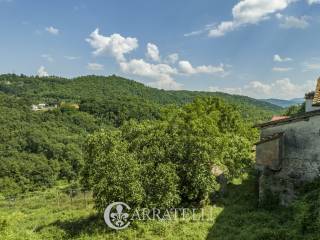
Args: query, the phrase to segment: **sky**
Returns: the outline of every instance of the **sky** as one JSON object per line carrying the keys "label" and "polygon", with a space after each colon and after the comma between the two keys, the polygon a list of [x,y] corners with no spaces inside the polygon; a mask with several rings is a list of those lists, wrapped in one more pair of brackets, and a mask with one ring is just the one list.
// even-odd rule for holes
{"label": "sky", "polygon": [[320,74],[320,0],[161,0],[54,0],[0,0],[0,73],[10,73],[45,76],[53,75],[71,78],[82,75],[119,75],[157,88],[175,90],[220,91],[235,94],[245,95],[256,98],[279,98],[283,99],[302,98],[306,92],[315,89],[316,80]]}

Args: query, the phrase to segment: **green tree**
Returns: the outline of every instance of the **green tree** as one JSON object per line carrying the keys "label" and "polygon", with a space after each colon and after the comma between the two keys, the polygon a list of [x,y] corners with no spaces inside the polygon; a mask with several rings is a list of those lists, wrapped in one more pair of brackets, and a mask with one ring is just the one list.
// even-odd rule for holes
{"label": "green tree", "polygon": [[87,141],[86,150],[86,167],[84,170],[83,174],[86,179],[83,179],[87,186],[92,188],[96,207],[99,211],[103,211],[110,202],[123,201],[133,207],[140,205],[143,200],[144,191],[141,184],[140,175],[141,168],[133,153],[128,153],[128,147],[126,142],[121,139],[121,133],[118,131],[101,131],[101,132],[91,135]]}

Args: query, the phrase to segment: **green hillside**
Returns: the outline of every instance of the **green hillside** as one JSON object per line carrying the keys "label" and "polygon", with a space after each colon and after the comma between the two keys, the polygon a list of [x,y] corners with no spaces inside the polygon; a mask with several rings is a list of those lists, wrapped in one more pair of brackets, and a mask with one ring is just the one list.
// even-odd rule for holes
{"label": "green hillside", "polygon": [[[264,239],[259,232],[260,227],[268,221],[264,236],[281,236],[283,229],[279,228],[274,234],[268,225],[286,220],[283,215],[279,221],[269,220],[277,215],[273,212],[264,214],[264,210],[256,208],[256,191],[245,184],[242,192],[236,193],[240,186],[230,187],[230,195],[221,198],[219,191],[221,186],[219,180],[212,172],[213,165],[223,169],[225,181],[229,184],[249,175],[253,186],[256,181],[251,173],[254,161],[253,144],[257,141],[258,133],[251,125],[257,122],[268,120],[272,115],[281,113],[280,107],[247,97],[218,93],[158,90],[130,80],[115,76],[106,77],[88,76],[71,79],[52,77],[43,78],[12,75],[0,75],[0,125],[2,129],[0,137],[0,213],[0,235],[5,239],[115,239],[186,239],[233,239],[241,232],[243,240],[252,233],[237,227],[254,229],[254,239]],[[101,213],[108,204],[115,201],[125,201],[131,206],[164,208],[204,206],[207,212],[213,212],[215,224],[211,222],[162,222],[138,223],[125,231],[116,233],[106,228]],[[252,224],[243,220],[250,217],[262,218]],[[295,222],[291,220],[286,227],[290,228]],[[236,196],[240,202],[235,203]],[[310,229],[311,236],[315,231]]]}
{"label": "green hillside", "polygon": [[268,120],[274,114],[280,113],[282,111],[281,107],[244,96],[231,95],[224,93],[219,93],[188,91],[170,91],[160,90],[145,86],[140,83],[113,75],[108,77],[98,76],[86,76],[70,79],[54,77],[48,77],[44,78],[20,76],[8,74],[0,76],[0,91],[9,94],[27,98],[34,103],[41,101],[49,102],[60,101],[64,100],[78,103],[92,101],[100,103],[104,105],[110,105],[121,102],[121,105],[126,105],[131,108],[136,103],[147,105],[151,104],[157,106],[171,104],[181,105],[189,102],[198,97],[202,97],[215,96],[221,98],[227,102],[236,105],[240,110],[243,116],[253,121],[259,121]]}

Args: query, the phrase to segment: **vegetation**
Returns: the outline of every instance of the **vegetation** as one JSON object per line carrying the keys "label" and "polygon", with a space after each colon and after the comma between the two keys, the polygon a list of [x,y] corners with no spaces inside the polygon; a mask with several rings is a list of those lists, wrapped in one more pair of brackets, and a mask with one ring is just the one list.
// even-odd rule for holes
{"label": "vegetation", "polygon": [[125,79],[114,75],[108,77],[98,76],[85,76],[72,79],[67,79],[55,77],[48,77],[44,78],[34,77],[27,77],[23,75],[5,74],[7,75],[0,75],[0,92],[26,98],[35,103],[44,102],[49,103],[53,103],[61,101],[76,103],[83,103],[83,110],[93,113],[97,116],[103,115],[113,117],[116,122],[121,116],[126,116],[125,121],[130,117],[136,119],[153,117],[158,111],[159,106],[174,104],[180,106],[184,104],[192,102],[195,98],[202,97],[210,97],[214,96],[225,100],[227,103],[236,105],[239,109],[243,117],[252,121],[263,121],[269,119],[273,114],[282,112],[282,108],[275,105],[247,97],[243,96],[231,95],[223,93],[198,92],[194,91],[168,91],[160,90],[148,87],[134,81]]}
{"label": "vegetation", "polygon": [[[217,183],[212,171],[213,166],[217,166],[223,170],[228,180],[241,176],[245,170],[252,166],[251,146],[257,139],[257,132],[244,122],[235,108],[224,104],[221,100],[213,98],[202,100],[197,100],[193,103],[185,105],[182,109],[171,114],[168,118],[155,121],[148,121],[139,123],[132,121],[126,124],[117,131],[111,130],[104,130],[93,135],[89,139],[85,150],[87,154],[84,170],[84,180],[89,182],[85,185],[93,189],[96,205],[99,210],[104,210],[107,203],[122,200],[133,206],[145,206],[168,208],[181,205],[197,204],[208,201],[210,193],[217,189]],[[107,190],[105,186],[109,186]]]}
{"label": "vegetation", "polygon": [[293,116],[300,115],[305,113],[305,103],[302,103],[304,104],[290,106],[289,109],[288,107],[285,113],[286,116]]}
{"label": "vegetation", "polygon": [[319,239],[320,233],[319,201],[320,196],[319,183],[309,186],[297,201],[289,208],[276,208],[269,210],[257,208],[257,198],[254,178],[247,178],[229,184],[227,194],[212,206],[205,207],[205,216],[212,218],[212,221],[203,221],[181,220],[168,222],[158,221],[134,222],[127,229],[120,231],[113,231],[106,227],[102,217],[93,209],[92,200],[87,199],[87,205],[82,194],[76,195],[71,203],[69,196],[61,193],[58,200],[57,189],[51,189],[41,194],[37,194],[10,202],[0,200],[0,235],[2,240],[51,240],[64,240],[77,239],[81,240],[102,239],[133,239],[175,240],[190,239],[225,240],[262,240],[266,239],[297,240],[303,239],[312,240]]}
{"label": "vegetation", "polygon": [[[319,235],[319,189],[318,185],[309,188],[290,209],[277,208],[269,210],[258,208],[254,175],[250,173],[253,161],[252,145],[257,139],[257,133],[251,124],[270,119],[273,114],[283,113],[280,107],[246,97],[217,93],[178,91],[167,91],[150,88],[136,82],[115,76],[106,77],[88,76],[71,79],[52,77],[39,78],[8,74],[0,76],[0,123],[2,130],[0,137],[0,239],[224,239],[302,239],[317,239]],[[213,221],[200,222],[193,220],[135,222],[126,230],[116,233],[105,226],[101,213],[108,204],[114,201],[124,201],[132,207],[153,207],[166,208],[191,206],[204,207],[206,215],[213,214]],[[217,197],[216,193],[221,187],[217,177],[212,172],[214,168],[223,171],[225,179],[229,184],[227,195]],[[31,105],[43,103],[51,107],[33,111]],[[89,191],[90,195],[85,195],[85,190]],[[73,188],[82,189],[74,192]],[[61,191],[61,183],[65,184]]]}
{"label": "vegetation", "polygon": [[[265,117],[270,117],[272,113],[278,111],[278,107],[249,98],[216,93],[189,92],[185,91],[177,92],[159,90],[147,87],[139,83],[114,76],[107,77],[89,76],[72,79],[67,79],[55,77],[40,78],[21,75],[8,74],[0,76],[0,122],[2,129],[0,140],[0,192],[4,197],[54,186],[57,180],[67,180],[71,182],[77,182],[84,163],[82,148],[88,135],[100,129],[107,131],[124,126],[126,122],[133,120],[138,121],[132,126],[151,128],[161,125],[165,132],[165,121],[172,113],[179,112],[179,108],[185,104],[200,96],[218,95],[230,103],[237,103],[237,108],[242,116],[246,116],[249,122],[254,122],[257,118],[261,120]],[[52,106],[59,106],[48,111],[31,111],[31,105],[42,103]],[[162,166],[166,169],[175,166]],[[129,124],[126,129],[131,129]],[[145,122],[140,126],[139,122]]]}

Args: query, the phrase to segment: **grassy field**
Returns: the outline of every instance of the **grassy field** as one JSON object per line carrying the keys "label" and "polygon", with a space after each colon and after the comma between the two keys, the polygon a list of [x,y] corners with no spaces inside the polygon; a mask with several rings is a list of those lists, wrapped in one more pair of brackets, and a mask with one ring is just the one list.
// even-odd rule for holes
{"label": "grassy field", "polygon": [[305,195],[291,208],[280,208],[269,210],[257,208],[257,200],[255,192],[255,181],[246,179],[244,182],[230,185],[226,196],[218,201],[216,205],[206,207],[206,213],[213,213],[213,221],[199,222],[201,221],[184,220],[167,222],[153,221],[132,223],[128,229],[120,231],[112,231],[104,224],[103,217],[94,212],[91,196],[79,194],[72,199],[66,194],[57,195],[57,191],[54,189],[10,202],[4,200],[0,201],[0,239],[6,240],[11,239],[31,240],[42,239],[134,239],[178,239],[202,239],[213,240],[255,239],[259,240],[268,239],[277,239],[281,240],[290,239],[320,239],[320,224],[319,191],[312,191]]}

